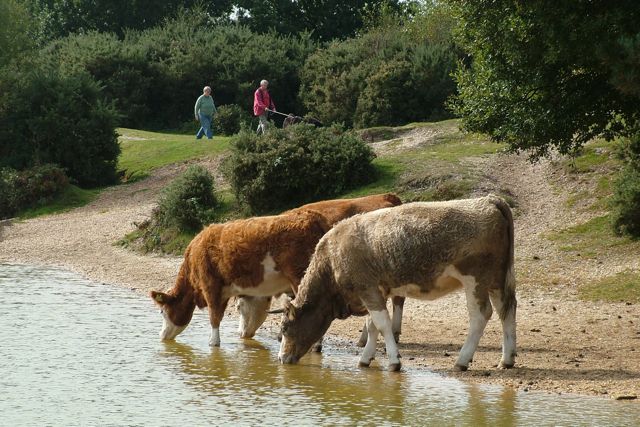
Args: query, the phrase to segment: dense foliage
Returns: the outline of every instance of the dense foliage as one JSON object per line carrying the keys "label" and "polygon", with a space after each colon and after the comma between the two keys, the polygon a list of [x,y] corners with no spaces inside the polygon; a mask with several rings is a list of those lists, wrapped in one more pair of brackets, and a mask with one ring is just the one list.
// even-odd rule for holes
{"label": "dense foliage", "polygon": [[49,164],[45,164],[19,171],[8,167],[0,168],[0,219],[8,218],[27,208],[44,205],[52,200],[55,196],[63,191],[68,186],[69,181],[63,170],[55,165]]}
{"label": "dense foliage", "polygon": [[249,126],[251,122],[251,116],[237,104],[232,104],[228,105],[223,105],[218,107],[214,120],[214,134],[219,135],[224,135],[229,136],[237,134],[243,126]]}
{"label": "dense foliage", "polygon": [[273,129],[260,137],[251,132],[241,132],[233,144],[232,153],[227,164],[229,179],[238,201],[247,207],[251,214],[259,214],[337,195],[350,188],[369,182],[375,178],[375,172],[371,162],[375,156],[370,147],[363,142],[360,138],[337,127],[316,128],[306,124],[300,124],[283,129]]}
{"label": "dense foliage", "polygon": [[53,70],[36,70],[28,72],[6,69],[0,80],[0,167],[7,166],[20,170],[44,163],[55,163],[65,169],[69,177],[82,186],[94,186],[114,183],[116,179],[116,162],[120,151],[115,130],[117,115],[112,105],[103,101],[100,86],[86,73],[63,75]]}
{"label": "dense foliage", "polygon": [[443,118],[449,115],[444,106],[446,99],[455,92],[455,85],[451,76],[460,54],[447,38],[442,39],[442,34],[417,33],[416,28],[398,21],[373,29],[360,37],[330,44],[326,48],[317,50],[307,61],[301,73],[300,97],[310,114],[325,122],[341,122],[348,126],[365,127],[380,125],[396,125],[414,121]]}
{"label": "dense foliage", "polygon": [[183,13],[159,27],[139,32],[129,32],[122,41],[112,34],[94,32],[72,36],[54,43],[45,49],[40,60],[60,68],[62,73],[84,70],[103,83],[106,97],[115,102],[123,117],[122,125],[127,127],[162,128],[173,128],[193,119],[193,105],[206,84],[213,88],[212,95],[217,105],[236,104],[248,113],[252,110],[253,94],[262,78],[270,80],[270,90],[279,110],[296,112],[301,110],[296,97],[299,85],[298,70],[315,46],[308,37],[281,36],[274,33],[256,34],[241,26],[210,26],[205,16],[196,12]]}
{"label": "dense foliage", "polygon": [[627,233],[635,237],[640,238],[640,133],[636,133],[633,137],[629,138],[622,147],[622,157],[625,162],[625,166],[622,170],[616,182],[616,191],[613,199],[614,209],[613,213],[615,230],[619,233]]}
{"label": "dense foliage", "polygon": [[184,173],[177,178],[163,191],[158,207],[154,213],[154,220],[161,228],[175,228],[181,231],[199,231],[203,226],[212,222],[215,215],[214,211],[218,203],[214,193],[213,178],[207,170],[200,166],[190,166]]}
{"label": "dense foliage", "polygon": [[630,0],[617,2],[587,1],[556,1],[522,2],[486,0],[470,2],[459,0],[449,0],[458,21],[459,41],[473,59],[471,66],[460,70],[456,76],[459,93],[455,108],[467,129],[487,133],[495,140],[508,143],[513,150],[529,150],[534,157],[544,155],[553,147],[563,153],[574,152],[587,141],[597,136],[610,137],[629,134],[640,111],[640,3]]}
{"label": "dense foliage", "polygon": [[283,34],[295,34],[303,32],[311,32],[312,37],[317,40],[327,41],[352,37],[367,23],[367,19],[380,13],[381,8],[391,8],[398,11],[407,3],[396,0],[355,0],[350,1],[332,0],[238,0],[234,2],[237,7],[238,22],[248,25],[254,32],[262,32],[273,29],[277,32]]}
{"label": "dense foliage", "polygon": [[33,48],[34,44],[32,37],[29,36],[29,29],[31,24],[29,15],[25,7],[21,4],[19,0],[2,0],[0,3],[0,68],[4,67],[20,54]]}

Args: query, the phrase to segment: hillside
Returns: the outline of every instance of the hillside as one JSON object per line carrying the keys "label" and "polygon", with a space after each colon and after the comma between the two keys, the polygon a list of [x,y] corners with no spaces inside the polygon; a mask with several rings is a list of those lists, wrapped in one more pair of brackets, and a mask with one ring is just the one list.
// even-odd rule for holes
{"label": "hillside", "polygon": [[[405,366],[424,367],[473,381],[505,383],[517,388],[605,395],[638,395],[640,391],[640,357],[632,357],[640,347],[640,242],[614,236],[608,226],[607,198],[611,191],[611,181],[618,166],[612,143],[597,141],[586,147],[582,156],[575,159],[553,158],[531,165],[523,155],[502,154],[503,148],[478,135],[460,134],[455,120],[395,128],[370,129],[364,134],[378,154],[375,164],[381,173],[378,181],[345,196],[395,190],[404,201],[444,199],[480,195],[491,191],[502,195],[514,206],[516,233],[516,263],[519,299],[518,323],[519,353],[516,369],[501,372],[492,368],[499,360],[500,330],[496,316],[490,323],[469,373],[454,373],[450,370],[467,328],[466,311],[462,294],[429,303],[410,301],[406,306],[401,349]],[[168,150],[179,154],[160,156],[167,163],[145,164],[132,183],[106,189],[91,204],[65,213],[35,218],[0,227],[0,262],[21,262],[64,266],[96,280],[138,289],[167,288],[172,284],[180,262],[179,256],[140,255],[113,244],[149,216],[162,187],[194,161],[214,172],[217,189],[227,186],[218,170],[227,140],[214,140],[208,150],[185,138],[121,129],[125,158],[133,165],[135,159],[153,159],[145,147],[157,150],[157,144],[149,144],[151,138],[163,139]],[[359,318],[332,325],[332,344],[354,352],[351,342],[358,337]],[[274,333],[279,319],[271,318],[266,328]]]}

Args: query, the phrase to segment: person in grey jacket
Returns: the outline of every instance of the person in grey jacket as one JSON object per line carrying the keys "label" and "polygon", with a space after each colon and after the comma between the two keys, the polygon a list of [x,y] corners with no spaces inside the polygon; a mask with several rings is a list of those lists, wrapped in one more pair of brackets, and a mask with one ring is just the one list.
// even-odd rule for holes
{"label": "person in grey jacket", "polygon": [[197,99],[194,110],[195,119],[200,122],[201,126],[196,135],[196,139],[201,139],[205,134],[208,139],[212,139],[213,134],[212,127],[213,116],[217,112],[215,104],[211,94],[211,87],[206,85],[203,89],[203,94]]}

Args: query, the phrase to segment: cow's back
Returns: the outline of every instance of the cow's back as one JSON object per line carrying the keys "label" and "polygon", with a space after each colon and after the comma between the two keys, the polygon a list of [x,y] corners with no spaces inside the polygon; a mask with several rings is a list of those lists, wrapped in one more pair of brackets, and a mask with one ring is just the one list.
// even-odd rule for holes
{"label": "cow's back", "polygon": [[346,218],[353,216],[357,214],[369,212],[384,208],[396,206],[400,205],[402,202],[395,194],[389,193],[350,199],[341,199],[329,200],[311,203],[304,205],[286,212],[284,214],[309,210],[313,210],[317,211],[323,215],[331,225],[335,224]]}
{"label": "cow's back", "polygon": [[[435,281],[447,265],[454,264],[462,270],[476,270],[483,265],[488,268],[494,264],[501,268],[508,257],[510,248],[507,221],[490,197],[446,202],[417,202],[359,215],[341,222],[323,238],[319,247],[337,275],[336,280],[340,282],[340,277],[348,277],[353,283],[381,283],[400,286],[412,283]],[[352,286],[343,282],[343,286]]]}

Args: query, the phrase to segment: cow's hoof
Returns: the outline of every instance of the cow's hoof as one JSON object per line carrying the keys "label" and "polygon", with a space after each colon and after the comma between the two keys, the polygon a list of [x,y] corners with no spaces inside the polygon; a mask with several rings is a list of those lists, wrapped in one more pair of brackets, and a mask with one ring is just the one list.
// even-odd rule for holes
{"label": "cow's hoof", "polygon": [[318,344],[320,345],[314,345],[312,349],[313,352],[317,353],[321,353],[323,348],[322,344]]}
{"label": "cow's hoof", "polygon": [[359,367],[366,368],[370,367],[371,362],[373,359],[373,358],[368,361],[366,361],[360,360],[358,364]]}
{"label": "cow's hoof", "polygon": [[497,367],[500,369],[510,369],[514,367],[514,363],[508,363],[500,362],[499,366]]}
{"label": "cow's hoof", "polygon": [[356,343],[357,347],[363,348],[361,347],[365,347],[367,341],[365,340],[360,340]]}
{"label": "cow's hoof", "polygon": [[399,343],[400,335],[400,333],[394,333],[394,338],[396,343]]}
{"label": "cow's hoof", "polygon": [[454,371],[460,372],[464,372],[468,370],[468,368],[469,367],[457,364],[455,365],[454,366]]}
{"label": "cow's hoof", "polygon": [[396,372],[400,371],[401,367],[401,363],[399,362],[397,363],[393,363],[388,365],[388,371],[392,372]]}
{"label": "cow's hoof", "polygon": [[243,339],[250,339],[254,337],[255,335],[255,333],[241,333],[240,336]]}

